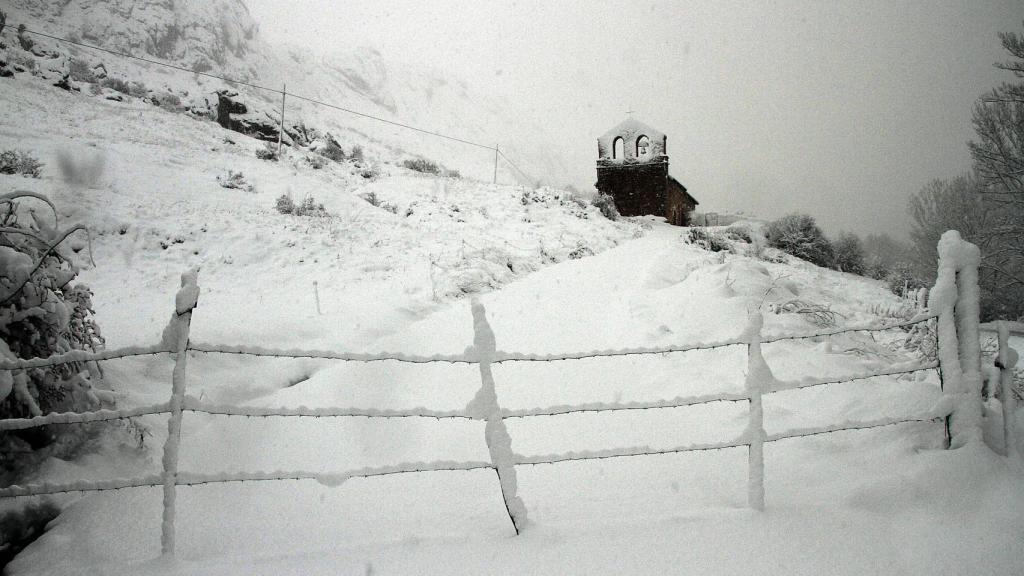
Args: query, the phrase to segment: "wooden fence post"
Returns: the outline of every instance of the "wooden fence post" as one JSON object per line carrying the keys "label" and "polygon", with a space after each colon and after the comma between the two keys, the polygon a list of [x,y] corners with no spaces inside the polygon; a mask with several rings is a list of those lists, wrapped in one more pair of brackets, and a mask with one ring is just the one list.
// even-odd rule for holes
{"label": "wooden fence post", "polygon": [[511,448],[511,439],[503,420],[497,398],[491,364],[496,348],[495,336],[486,318],[485,308],[475,297],[471,304],[474,326],[474,350],[478,357],[481,380],[481,387],[467,407],[467,412],[477,418],[482,418],[486,421],[485,438],[492,464],[497,474],[506,510],[518,535],[528,522],[527,511],[523,502],[517,494],[517,479],[514,464],[514,454]]}
{"label": "wooden fence post", "polygon": [[1006,456],[1013,458],[1017,457],[1015,424],[1016,412],[1016,395],[1013,384],[1013,372],[1018,359],[1018,353],[1008,345],[1009,329],[1007,322],[1001,320],[998,324],[998,337],[999,349],[996,364],[1000,371],[1000,389],[1003,420],[1004,450]]}
{"label": "wooden fence post", "polygon": [[164,342],[172,344],[176,355],[172,378],[172,392],[169,404],[168,436],[164,446],[163,459],[163,510],[161,543],[163,555],[173,555],[175,551],[175,514],[176,492],[183,401],[186,388],[186,370],[188,345],[192,312],[197,305],[199,290],[197,283],[198,268],[182,274],[181,287],[176,296],[175,311],[169,324],[164,332]]}
{"label": "wooden fence post", "polygon": [[763,326],[763,318],[759,310],[750,314],[746,333],[748,360],[746,382],[746,391],[749,396],[749,418],[746,436],[748,443],[748,505],[755,510],[765,510],[764,482],[764,461],[763,448],[766,435],[763,424],[763,394],[773,379],[771,371],[763,357],[761,349],[761,330]]}

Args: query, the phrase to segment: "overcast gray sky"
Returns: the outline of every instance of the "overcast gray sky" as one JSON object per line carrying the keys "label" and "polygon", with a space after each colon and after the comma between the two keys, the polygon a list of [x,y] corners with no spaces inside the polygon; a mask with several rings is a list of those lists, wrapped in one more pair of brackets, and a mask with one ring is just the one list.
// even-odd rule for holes
{"label": "overcast gray sky", "polygon": [[799,210],[814,214],[827,231],[897,232],[906,227],[905,200],[932,178],[953,176],[971,168],[966,143],[972,136],[970,106],[984,90],[1011,77],[993,68],[992,63],[1006,58],[995,33],[1022,30],[1024,4],[1021,0],[851,1],[589,1],[391,0],[384,2],[325,0],[246,0],[266,39],[307,46],[321,53],[373,45],[387,58],[426,63],[460,74],[479,90],[501,92],[515,99],[536,119],[549,127],[558,139],[537,145],[560,148],[571,164],[576,185],[593,185],[597,137],[634,110],[634,116],[667,133],[671,172],[687,186],[706,211],[741,210],[768,218]]}

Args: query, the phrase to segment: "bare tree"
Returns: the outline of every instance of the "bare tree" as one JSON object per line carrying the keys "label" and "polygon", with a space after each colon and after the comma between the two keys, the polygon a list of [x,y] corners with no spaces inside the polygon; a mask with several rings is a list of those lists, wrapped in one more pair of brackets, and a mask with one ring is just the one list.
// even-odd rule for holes
{"label": "bare tree", "polygon": [[995,64],[997,68],[1010,72],[1019,80],[1014,83],[1005,83],[982,96],[975,105],[973,117],[977,140],[968,143],[979,176],[985,185],[980,193],[986,204],[991,207],[985,228],[975,240],[982,246],[983,256],[982,269],[991,276],[991,289],[1002,295],[999,300],[1016,300],[1016,304],[1005,309],[1001,314],[1013,316],[1024,314],[1024,303],[1019,302],[1024,293],[1024,37],[1012,32],[998,34],[1003,46],[1012,56],[1011,60]]}

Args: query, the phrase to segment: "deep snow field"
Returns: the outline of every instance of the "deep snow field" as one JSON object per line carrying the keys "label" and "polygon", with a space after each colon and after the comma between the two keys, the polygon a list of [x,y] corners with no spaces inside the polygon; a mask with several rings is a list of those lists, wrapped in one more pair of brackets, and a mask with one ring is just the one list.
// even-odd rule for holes
{"label": "deep snow field", "polygon": [[[337,163],[316,171],[294,152],[277,164],[255,159],[258,141],[138,102],[117,103],[68,93],[25,79],[0,82],[0,148],[31,150],[47,163],[41,180],[0,175],[0,186],[49,194],[68,218],[91,226],[94,267],[87,263],[84,241],[75,244],[108,347],[155,343],[170,315],[180,272],[198,265],[201,294],[192,325],[193,341],[359,351],[459,354],[474,341],[468,294],[479,294],[502,350],[548,353],[714,341],[741,335],[749,312],[762,308],[767,332],[814,330],[800,315],[771,313],[770,304],[794,298],[832,306],[842,325],[876,320],[902,303],[880,283],[802,263],[768,263],[740,254],[712,253],[684,242],[686,231],[651,220],[608,221],[595,208],[562,192],[424,176],[385,164],[372,182]],[[747,454],[744,448],[518,467],[519,490],[533,523],[515,537],[492,471],[411,473],[324,485],[311,481],[249,482],[178,488],[177,560],[159,560],[161,491],[145,487],[59,498],[67,508],[7,569],[9,574],[1024,574],[1024,487],[1021,466],[980,445],[942,451],[942,425],[928,422],[778,441],[765,447],[767,510],[746,508]],[[185,413],[180,470],[202,472],[296,469],[328,472],[417,460],[487,460],[483,423],[432,419],[241,418]],[[195,354],[189,358],[188,393],[208,401],[270,406],[462,409],[481,385],[476,366],[283,360]],[[743,389],[746,350],[732,347],[711,351],[495,366],[498,397],[503,408],[658,399]],[[506,420],[515,452],[528,455],[643,445],[655,448],[736,438],[747,424],[746,402],[693,407]],[[940,396],[935,370],[765,396],[766,431],[929,412]],[[902,331],[765,344],[766,360],[779,379],[854,374],[914,358],[899,346]],[[147,431],[142,452],[112,441],[73,462],[50,460],[33,480],[69,481],[158,472],[166,418],[138,418]],[[159,356],[105,362],[106,380],[125,408],[167,400],[173,359]],[[332,217],[307,218],[277,214],[273,201],[285,193],[316,196]],[[98,178],[71,186],[61,178],[60,155],[81,166],[102,165]],[[243,172],[255,193],[218,186],[228,170]],[[364,200],[371,192],[395,213]]]}

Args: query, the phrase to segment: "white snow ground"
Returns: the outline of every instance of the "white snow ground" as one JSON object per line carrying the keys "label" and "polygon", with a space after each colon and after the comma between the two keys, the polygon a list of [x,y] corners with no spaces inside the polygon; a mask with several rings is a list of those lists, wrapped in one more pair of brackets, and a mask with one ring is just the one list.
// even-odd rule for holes
{"label": "white snow ground", "polygon": [[[0,175],[0,186],[49,193],[69,214],[93,226],[95,266],[80,277],[96,291],[97,316],[111,346],[155,342],[168,316],[180,271],[200,263],[201,300],[193,321],[193,339],[268,346],[456,353],[472,343],[472,321],[463,291],[480,291],[501,350],[541,352],[708,341],[737,336],[744,328],[748,309],[793,296],[830,305],[850,323],[876,318],[880,310],[899,304],[879,283],[802,264],[771,264],[736,255],[712,254],[682,242],[683,230],[658,224],[611,223],[590,209],[555,199],[523,204],[523,189],[409,175],[400,170],[371,184],[337,166],[316,172],[299,160],[272,164],[254,159],[255,141],[141,104],[104,102],[21,81],[0,83],[0,96],[11,112],[0,117],[0,147],[34,150],[49,163],[41,180]],[[534,524],[515,537],[491,471],[441,472],[350,480],[335,488],[304,480],[178,488],[178,561],[154,560],[159,553],[160,490],[144,488],[68,497],[66,511],[8,567],[9,574],[589,574],[593,573],[778,574],[1018,574],[1024,571],[1024,495],[1020,467],[979,445],[943,452],[941,425],[924,423],[782,441],[766,445],[766,512],[747,510],[745,449],[518,467],[519,490]],[[326,472],[412,460],[487,459],[482,423],[425,419],[248,419],[186,414],[180,469],[199,472],[307,469]],[[250,359],[194,354],[189,363],[189,393],[208,400],[265,406],[464,407],[480,385],[475,367]],[[495,366],[498,398],[504,408],[667,398],[708,392],[741,390],[746,365],[742,348],[681,354]],[[701,407],[507,420],[516,453],[535,454],[647,444],[655,447],[732,438],[747,424],[745,403]],[[938,398],[937,378],[931,371],[921,378],[881,378],[765,397],[767,432],[832,422],[925,412]],[[765,345],[765,357],[778,378],[846,374],[884,366],[905,354],[864,336]],[[149,458],[115,445],[73,462],[50,461],[38,475],[49,480],[127,476],[157,471],[166,420],[147,417]],[[128,407],[167,399],[171,359],[161,357],[107,362],[108,380]],[[55,157],[60,149],[82,158],[104,155],[106,168],[97,182],[73,190],[61,181]],[[312,192],[336,218],[302,219],[274,213],[272,200],[289,189],[298,198]],[[241,169],[258,190],[253,194],[218,187],[214,177]],[[767,331],[810,329],[797,315],[767,314]],[[369,191],[396,205],[397,215],[372,206],[358,196]],[[597,255],[568,260],[581,244]],[[323,314],[317,314],[312,282],[317,281]]]}

